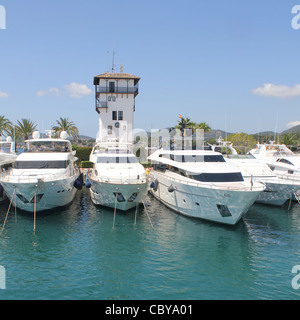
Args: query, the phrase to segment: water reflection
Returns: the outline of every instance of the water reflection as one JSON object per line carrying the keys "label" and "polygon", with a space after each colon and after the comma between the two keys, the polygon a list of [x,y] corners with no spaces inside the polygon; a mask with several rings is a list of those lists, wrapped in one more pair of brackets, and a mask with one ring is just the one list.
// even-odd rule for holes
{"label": "water reflection", "polygon": [[[33,221],[32,215],[18,212],[16,221],[11,213],[0,241],[0,265],[4,265],[11,275],[8,288],[4,294],[7,299],[23,298],[72,299],[261,299],[298,299],[300,294],[290,287],[291,276],[290,271],[292,266],[300,263],[299,247],[300,233],[300,205],[294,205],[289,212],[284,208],[276,208],[256,205],[251,208],[243,220],[236,226],[225,226],[185,217],[170,210],[149,195],[146,201],[147,209],[154,227],[153,231],[144,208],[140,207],[135,223],[135,210],[125,213],[117,212],[114,231],[112,227],[113,223],[113,210],[92,205],[88,191],[84,189],[77,194],[73,204],[67,208],[38,215],[36,235],[32,233]],[[7,205],[0,205],[0,223],[4,220]],[[28,290],[28,285],[32,285],[36,290]]]}

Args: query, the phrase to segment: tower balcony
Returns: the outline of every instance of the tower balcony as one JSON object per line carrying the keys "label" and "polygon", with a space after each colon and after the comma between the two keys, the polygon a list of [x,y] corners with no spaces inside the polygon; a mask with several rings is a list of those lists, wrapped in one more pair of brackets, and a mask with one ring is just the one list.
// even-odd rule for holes
{"label": "tower balcony", "polygon": [[120,94],[134,94],[135,96],[138,95],[138,87],[137,85],[133,87],[113,87],[100,86],[96,86],[96,97],[103,93],[108,94],[113,94],[111,93]]}

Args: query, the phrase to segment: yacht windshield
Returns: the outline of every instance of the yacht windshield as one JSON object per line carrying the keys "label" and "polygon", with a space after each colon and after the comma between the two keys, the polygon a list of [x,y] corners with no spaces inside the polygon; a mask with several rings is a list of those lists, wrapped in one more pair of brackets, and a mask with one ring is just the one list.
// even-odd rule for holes
{"label": "yacht windshield", "polygon": [[67,168],[68,164],[68,161],[16,161],[14,165],[14,168],[17,169],[63,169]]}
{"label": "yacht windshield", "polygon": [[24,151],[25,152],[71,152],[72,150],[70,142],[66,141],[60,141],[50,140],[48,141],[30,141],[26,142],[26,147]]}
{"label": "yacht windshield", "polygon": [[97,158],[97,163],[130,163],[130,164],[134,163],[138,163],[137,158],[134,156],[122,157],[114,156],[102,156]]}
{"label": "yacht windshield", "polygon": [[187,173],[187,176],[192,179],[203,182],[239,182],[244,181],[242,174],[239,172],[236,172],[232,173],[203,173],[199,174],[193,173]]}
{"label": "yacht windshield", "polygon": [[266,155],[269,156],[280,156],[278,155],[292,156],[293,154],[293,152],[289,150],[286,146],[282,145],[274,145],[269,146],[266,146]]}
{"label": "yacht windshield", "polygon": [[163,154],[162,157],[165,158],[173,160],[177,162],[188,162],[186,163],[193,162],[191,163],[198,162],[225,162],[225,160],[223,156],[221,155],[197,155],[181,155],[167,154]]}

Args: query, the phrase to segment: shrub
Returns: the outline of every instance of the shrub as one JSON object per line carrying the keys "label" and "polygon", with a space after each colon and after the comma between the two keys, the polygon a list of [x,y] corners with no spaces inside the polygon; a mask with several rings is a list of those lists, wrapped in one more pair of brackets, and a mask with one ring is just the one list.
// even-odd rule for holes
{"label": "shrub", "polygon": [[93,163],[89,161],[81,161],[81,168],[93,168]]}

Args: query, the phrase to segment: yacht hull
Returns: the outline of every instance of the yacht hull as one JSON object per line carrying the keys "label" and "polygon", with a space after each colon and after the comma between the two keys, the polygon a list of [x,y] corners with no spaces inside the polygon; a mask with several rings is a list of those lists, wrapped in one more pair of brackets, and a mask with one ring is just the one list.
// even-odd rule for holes
{"label": "yacht hull", "polygon": [[[156,187],[150,189],[152,194],[166,206],[179,213],[190,217],[202,219],[224,224],[234,225],[240,221],[240,220],[257,199],[263,188],[258,188],[257,191],[243,191],[224,189],[219,189],[206,187],[202,187],[175,181],[163,175],[154,172],[151,174],[156,183]],[[172,186],[173,191],[170,191],[170,186]]]}
{"label": "yacht hull", "polygon": [[275,183],[271,183],[267,182],[266,184],[266,188],[259,196],[256,202],[258,203],[275,206],[281,206],[285,204],[298,189],[298,187],[292,184]]}
{"label": "yacht hull", "polygon": [[91,199],[94,204],[104,206],[111,208],[115,208],[122,211],[126,211],[130,209],[135,208],[137,204],[142,203],[147,194],[148,188],[148,183],[130,184],[123,184],[111,183],[99,182],[89,178],[91,184],[90,193]]}
{"label": "yacht hull", "polygon": [[58,180],[44,182],[41,180],[35,182],[25,183],[10,183],[8,182],[2,183],[7,196],[12,203],[12,205],[22,210],[29,212],[38,212],[52,209],[58,207],[63,207],[73,202],[77,190],[74,186],[74,181],[76,180],[77,176]]}

